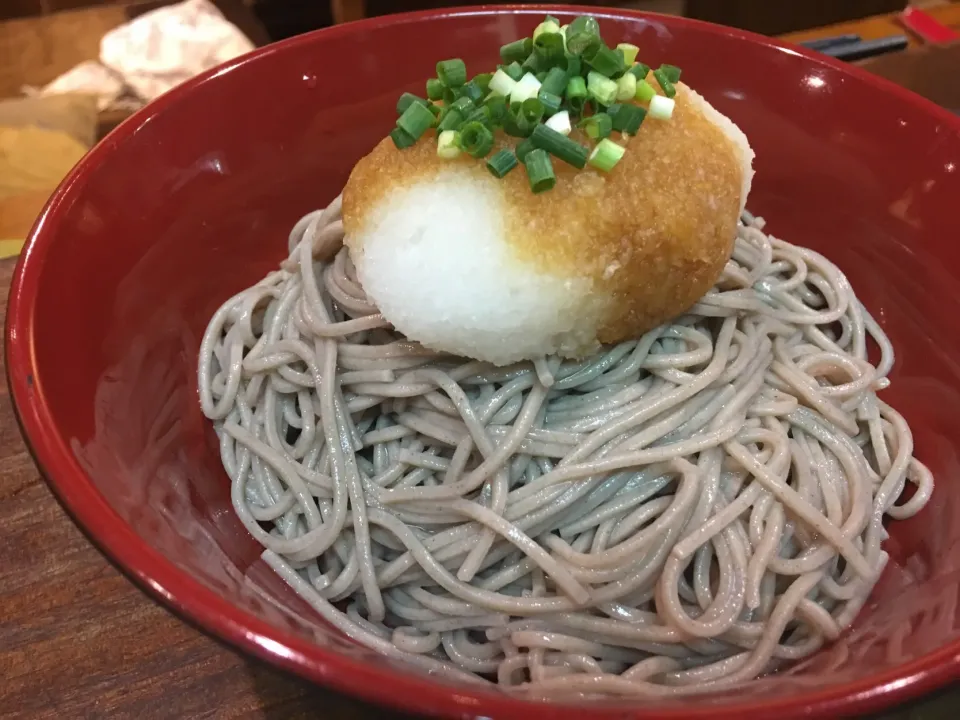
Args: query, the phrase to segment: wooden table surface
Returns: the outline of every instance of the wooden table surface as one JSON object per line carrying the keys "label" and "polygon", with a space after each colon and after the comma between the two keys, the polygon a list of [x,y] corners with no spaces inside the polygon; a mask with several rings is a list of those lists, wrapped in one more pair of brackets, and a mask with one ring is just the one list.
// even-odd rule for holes
{"label": "wooden table surface", "polygon": [[[5,383],[0,389],[0,718],[352,718],[401,718],[321,688],[312,687],[243,658],[181,622],[140,593],[98,553],[68,519],[42,482],[21,440]],[[928,720],[957,717],[960,695],[959,689],[885,716],[890,720]],[[850,31],[874,38],[900,31],[889,18],[877,18],[790,36],[798,40]],[[4,315],[14,261],[0,261],[0,320]],[[945,23],[960,27],[960,5],[938,9],[935,14]]]}

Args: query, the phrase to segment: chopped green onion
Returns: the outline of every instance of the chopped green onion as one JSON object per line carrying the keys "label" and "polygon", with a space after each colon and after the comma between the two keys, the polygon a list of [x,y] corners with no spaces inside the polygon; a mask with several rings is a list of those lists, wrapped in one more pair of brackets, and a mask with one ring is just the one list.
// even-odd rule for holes
{"label": "chopped green onion", "polygon": [[662,67],[654,71],[653,74],[663,93],[668,98],[673,98],[676,94],[676,90],[673,83],[669,80],[665,71],[664,71]]}
{"label": "chopped green onion", "polygon": [[619,43],[616,48],[622,52],[626,65],[631,65],[634,63],[639,52],[639,47],[629,43]]}
{"label": "chopped green onion", "polygon": [[[539,65],[544,69],[564,58],[564,48],[563,37],[559,32],[546,32],[542,34],[534,40],[534,51],[539,60]],[[529,57],[526,62],[530,61]]]}
{"label": "chopped green onion", "polygon": [[626,73],[617,80],[618,86],[617,101],[626,101],[633,100],[636,94],[637,80],[632,74]]}
{"label": "chopped green onion", "polygon": [[486,93],[474,80],[471,80],[462,87],[461,92],[462,93],[461,97],[469,98],[472,102],[476,103],[484,97]]}
{"label": "chopped green onion", "polygon": [[651,100],[649,108],[649,114],[653,117],[659,120],[669,120],[672,116],[675,106],[675,100],[664,96],[658,95]]}
{"label": "chopped green onion", "polygon": [[545,79],[548,73],[545,71],[540,71],[542,72],[537,72],[535,76],[540,83],[541,81],[541,85]]}
{"label": "chopped green onion", "polygon": [[548,92],[541,87],[541,89],[538,94],[538,100],[542,103],[544,110],[544,114],[549,117],[558,112],[560,109],[562,102],[562,98],[558,95]]}
{"label": "chopped green onion", "polygon": [[517,104],[515,107],[511,107],[503,118],[502,125],[504,132],[508,135],[523,138],[527,137],[533,132],[534,124],[528,123],[520,111],[521,104]]}
{"label": "chopped green onion", "polygon": [[465,115],[471,111],[475,106],[473,101],[469,97],[461,96],[449,106],[453,110],[457,110]]}
{"label": "chopped green onion", "polygon": [[457,143],[457,132],[453,130],[447,130],[439,133],[438,140],[437,154],[440,158],[447,159],[453,159],[460,155],[461,151]]}
{"label": "chopped green onion", "polygon": [[408,92],[404,92],[399,99],[396,106],[398,115],[402,115],[412,103],[418,103],[427,108],[428,103],[427,100]]}
{"label": "chopped green onion", "polygon": [[568,52],[577,55],[592,55],[601,44],[598,22],[591,16],[581,16],[571,22],[566,33],[566,43]]}
{"label": "chopped green onion", "polygon": [[559,27],[560,27],[560,20],[554,16],[550,15],[546,15],[545,18],[545,22],[551,22]]}
{"label": "chopped green onion", "polygon": [[661,64],[660,69],[669,82],[674,84],[679,82],[682,72],[680,68],[676,66],[667,64]]}
{"label": "chopped green onion", "polygon": [[540,72],[548,70],[551,64],[540,55],[538,53],[534,52],[527,58],[521,66],[524,73],[530,73],[535,75]]}
{"label": "chopped green onion", "polygon": [[638,81],[634,97],[637,102],[648,103],[656,96],[656,92],[653,86],[645,80]]}
{"label": "chopped green onion", "polygon": [[400,127],[396,127],[389,135],[398,149],[404,149],[416,144],[416,139]]}
{"label": "chopped green onion", "polygon": [[486,165],[490,172],[497,178],[502,178],[511,171],[518,165],[518,159],[516,155],[508,149],[502,149],[487,160]]}
{"label": "chopped green onion", "polygon": [[549,155],[543,149],[534,149],[527,153],[524,162],[532,192],[536,194],[552,189],[556,183],[556,178]]}
{"label": "chopped green onion", "polygon": [[594,149],[589,158],[590,165],[605,172],[609,172],[621,160],[626,150],[609,139],[602,139]]}
{"label": "chopped green onion", "polygon": [[552,115],[545,121],[545,126],[565,136],[569,135],[572,130],[569,113],[566,109]]}
{"label": "chopped green onion", "polygon": [[478,122],[471,122],[464,125],[457,134],[457,138],[458,146],[473,157],[478,158],[485,157],[492,149],[494,140],[493,135],[489,128]]}
{"label": "chopped green onion", "polygon": [[566,54],[564,57],[563,62],[557,65],[565,70],[567,79],[580,75],[582,66],[581,55]]}
{"label": "chopped green onion", "polygon": [[601,46],[588,62],[592,69],[596,72],[606,77],[610,78],[616,76],[624,71],[624,62],[623,57],[620,53],[605,46]]}
{"label": "chopped green onion", "polygon": [[515,153],[520,161],[523,162],[527,154],[532,150],[537,149],[530,138],[525,138],[520,141],[516,147]]}
{"label": "chopped green onion", "polygon": [[482,106],[473,108],[466,117],[464,122],[480,122],[489,127],[492,121],[492,113],[488,106]]}
{"label": "chopped green onion", "polygon": [[445,87],[439,79],[435,78],[431,78],[426,81],[426,89],[427,97],[431,100],[438,100],[442,99]]}
{"label": "chopped green onion", "polygon": [[635,76],[638,81],[644,80],[650,72],[650,67],[643,63],[636,63],[627,71],[631,74]]}
{"label": "chopped green onion", "polygon": [[500,68],[506,75],[515,81],[519,81],[523,76],[524,72],[519,62],[514,61]]}
{"label": "chopped green onion", "polygon": [[525,38],[503,45],[500,49],[500,56],[504,64],[509,64],[513,62],[523,62],[533,50],[533,40],[530,38]]}
{"label": "chopped green onion", "polygon": [[636,134],[646,115],[646,110],[635,105],[631,104],[614,104],[608,108],[607,113],[610,117],[612,121],[612,129],[632,135]]}
{"label": "chopped green onion", "polygon": [[457,130],[464,121],[463,114],[459,111],[451,108],[445,113],[438,124],[437,129],[440,132],[451,130]]}
{"label": "chopped green onion", "polygon": [[525,120],[529,123],[534,124],[540,121],[544,114],[544,104],[537,98],[529,98],[521,104],[520,112]]}
{"label": "chopped green onion", "polygon": [[443,93],[443,102],[448,106],[457,100],[459,96],[459,94],[456,89],[450,88],[445,87]]}
{"label": "chopped green onion", "polygon": [[618,87],[616,82],[595,71],[589,71],[587,78],[587,90],[588,94],[600,103],[604,105],[609,105],[615,101],[618,91]]}
{"label": "chopped green onion", "polygon": [[436,67],[437,75],[441,82],[448,88],[456,88],[461,86],[466,82],[467,76],[465,62],[461,59],[455,58],[438,62]]}
{"label": "chopped green onion", "polygon": [[578,115],[582,110],[584,101],[587,99],[588,93],[586,81],[581,76],[574,76],[568,80],[566,92],[566,98],[571,109]]}
{"label": "chopped green onion", "polygon": [[536,147],[547,152],[580,170],[585,166],[589,153],[588,149],[546,125],[537,125],[531,136],[531,140]]}
{"label": "chopped green onion", "polygon": [[499,68],[494,74],[490,82],[489,86],[489,90],[503,96],[508,96],[512,91],[517,82],[503,69]]}
{"label": "chopped green onion", "polygon": [[567,74],[565,70],[559,67],[552,67],[541,84],[541,91],[550,93],[558,96],[562,96],[567,85]]}
{"label": "chopped green onion", "polygon": [[594,140],[601,140],[609,136],[612,130],[612,119],[608,113],[599,113],[582,120],[578,123],[578,127],[584,130],[588,137]]}
{"label": "chopped green onion", "polygon": [[500,123],[507,111],[507,107],[506,98],[500,95],[490,95],[484,102],[484,107],[489,108],[491,120],[495,123]]}
{"label": "chopped green onion", "polygon": [[473,78],[472,82],[476,84],[482,91],[485,96],[489,91],[489,85],[493,75],[492,73],[480,73]]}
{"label": "chopped green onion", "polygon": [[401,115],[397,121],[397,126],[406,132],[415,139],[419,139],[427,129],[433,126],[434,122],[434,115],[423,105],[416,102],[412,102]]}
{"label": "chopped green onion", "polygon": [[517,83],[511,92],[510,97],[511,104],[515,102],[522,102],[530,98],[535,98],[539,92],[541,84],[532,73],[526,73]]}
{"label": "chopped green onion", "polygon": [[559,23],[554,20],[547,19],[536,27],[533,33],[534,46],[541,35],[545,34],[553,34],[560,35],[561,32]]}

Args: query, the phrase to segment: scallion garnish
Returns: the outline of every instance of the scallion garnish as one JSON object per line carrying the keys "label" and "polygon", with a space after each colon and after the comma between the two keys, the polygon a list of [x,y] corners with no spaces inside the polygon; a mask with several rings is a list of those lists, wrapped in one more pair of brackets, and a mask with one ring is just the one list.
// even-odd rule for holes
{"label": "scallion garnish", "polygon": [[682,72],[680,68],[676,66],[667,64],[661,64],[660,69],[669,82],[675,84],[679,82]]}
{"label": "scallion garnish", "polygon": [[583,77],[577,76],[573,76],[568,80],[566,92],[566,100],[572,112],[576,115],[582,115],[584,104],[588,96],[587,85]]}
{"label": "scallion garnish", "polygon": [[595,71],[589,71],[587,78],[587,94],[601,104],[605,105],[609,105],[613,103],[617,96],[618,87],[616,82]]}
{"label": "scallion garnish", "polygon": [[[437,77],[425,81],[426,99],[411,93],[403,93],[397,103],[398,120],[390,136],[397,148],[410,148],[429,128],[437,128],[437,156],[451,160],[464,152],[481,159],[492,153],[498,131],[521,139],[514,150],[501,149],[485,162],[492,175],[501,179],[521,162],[525,165],[533,193],[551,189],[556,181],[551,155],[581,170],[588,163],[608,173],[621,159],[626,149],[608,139],[614,129],[628,136],[638,132],[647,114],[664,121],[672,117],[681,69],[665,63],[653,72],[656,82],[646,80],[651,68],[637,61],[639,47],[625,42],[611,48],[602,40],[596,18],[584,14],[563,27],[557,19],[547,15],[531,36],[500,46],[501,65],[492,73],[480,73],[469,79],[462,59],[454,58],[436,63]],[[574,124],[583,131],[593,151],[569,137]]]}
{"label": "scallion garnish", "polygon": [[536,194],[552,189],[556,183],[556,178],[549,155],[543,149],[534,149],[526,154],[523,162],[528,175],[529,182],[532,192]]}
{"label": "scallion garnish", "polygon": [[440,158],[447,159],[453,159],[460,155],[461,150],[457,141],[457,132],[453,130],[446,130],[439,133],[438,140],[437,154]]}
{"label": "scallion garnish", "polygon": [[535,98],[539,92],[541,84],[532,73],[526,73],[517,83],[514,87],[510,95],[510,100],[511,104],[515,102],[522,102],[530,98]]}
{"label": "scallion garnish", "polygon": [[431,78],[426,81],[426,91],[427,97],[431,100],[442,100],[445,87],[441,81],[437,78]]}
{"label": "scallion garnish", "polygon": [[399,99],[397,103],[397,111],[398,115],[402,115],[412,103],[418,103],[427,108],[428,101],[414,94],[408,92],[404,92]]}
{"label": "scallion garnish", "polygon": [[523,76],[524,72],[519,62],[514,61],[500,68],[508,77],[515,81],[519,81]]}
{"label": "scallion garnish", "polygon": [[457,58],[439,61],[436,66],[437,76],[444,85],[448,88],[457,88],[463,86],[467,78],[464,60]]}
{"label": "scallion garnish", "polygon": [[419,139],[434,123],[434,116],[424,105],[417,102],[411,102],[397,120],[397,126],[403,130],[415,139]]}
{"label": "scallion garnish", "polygon": [[603,139],[598,144],[590,155],[589,160],[590,165],[605,172],[609,172],[622,158],[626,150],[609,139]]}
{"label": "scallion garnish", "polygon": [[639,52],[639,47],[629,43],[621,43],[617,45],[617,49],[621,51],[626,65],[629,66],[634,63]]}
{"label": "scallion garnish", "polygon": [[520,141],[516,147],[515,152],[519,160],[523,162],[526,156],[531,150],[536,149],[535,146],[530,138],[525,138]]}
{"label": "scallion garnish", "polygon": [[675,106],[675,100],[661,95],[657,95],[650,101],[649,111],[650,116],[660,120],[669,120],[672,116]]}
{"label": "scallion garnish", "polygon": [[614,104],[608,108],[607,113],[610,117],[612,122],[612,129],[621,132],[627,133],[631,135],[636,134],[646,115],[646,111],[641,107],[631,104]]}
{"label": "scallion garnish", "polygon": [[624,71],[624,60],[622,54],[605,46],[601,46],[588,62],[593,71],[608,78],[615,77]]}
{"label": "scallion garnish", "polygon": [[550,69],[546,76],[541,82],[541,91],[550,93],[558,96],[562,96],[567,86],[567,73],[564,69],[555,66]]}
{"label": "scallion garnish", "polygon": [[545,127],[549,128],[565,136],[569,135],[572,129],[569,113],[567,110],[562,110],[550,116],[545,123]]}
{"label": "scallion garnish", "polygon": [[638,81],[634,97],[636,101],[643,103],[648,103],[656,96],[656,92],[653,86],[645,80]]}
{"label": "scallion garnish", "polygon": [[612,130],[612,119],[608,113],[598,113],[582,120],[578,125],[592,140],[600,140],[609,136]]}
{"label": "scallion garnish", "polygon": [[404,149],[410,147],[416,143],[417,138],[415,138],[401,128],[397,126],[389,135],[398,149]]}
{"label": "scallion garnish", "polygon": [[497,152],[486,161],[487,168],[496,178],[502,178],[511,171],[518,165],[518,158],[514,153],[508,149],[504,149]]}
{"label": "scallion garnish", "polygon": [[508,64],[515,62],[522,63],[533,50],[533,40],[530,38],[523,38],[523,39],[512,42],[500,47],[500,56],[504,64]]}
{"label": "scallion garnish", "polygon": [[588,149],[546,125],[537,125],[530,137],[535,147],[545,151],[580,170],[585,166],[589,153]]}
{"label": "scallion garnish", "polygon": [[451,108],[446,111],[441,118],[437,127],[438,131],[442,132],[450,130],[457,130],[464,121],[463,114],[459,111]]}
{"label": "scallion garnish", "polygon": [[616,99],[621,102],[629,101],[634,99],[636,92],[637,82],[636,77],[629,73],[624,73],[617,81],[618,90]]}
{"label": "scallion garnish", "polygon": [[517,82],[500,67],[494,74],[489,84],[489,90],[502,96],[509,96]]}
{"label": "scallion garnish", "polygon": [[654,77],[659,85],[664,95],[668,98],[673,98],[676,94],[676,90],[674,85],[667,76],[667,75],[662,66],[653,72]]}
{"label": "scallion garnish", "polygon": [[544,115],[549,117],[558,112],[560,109],[562,102],[562,98],[558,95],[545,91],[542,87],[537,97],[544,107]]}
{"label": "scallion garnish", "polygon": [[650,67],[642,63],[636,63],[627,71],[631,74],[635,76],[638,82],[645,79],[650,71]]}
{"label": "scallion garnish", "polygon": [[469,122],[462,126],[460,130],[457,134],[457,143],[459,147],[473,157],[478,158],[485,157],[492,150],[494,140],[492,132],[484,125],[478,122]]}

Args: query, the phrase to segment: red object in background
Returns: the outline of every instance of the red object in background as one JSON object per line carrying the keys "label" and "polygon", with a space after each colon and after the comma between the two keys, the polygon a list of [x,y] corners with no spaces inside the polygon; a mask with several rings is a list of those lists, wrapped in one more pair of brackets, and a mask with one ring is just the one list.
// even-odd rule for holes
{"label": "red object in background", "polygon": [[[420,91],[438,57],[461,55],[471,68],[493,67],[500,42],[530,33],[546,10],[500,8],[465,12],[432,11],[343,25],[270,46],[186,84],[152,103],[90,152],[53,197],[21,256],[7,319],[7,371],[15,405],[30,446],[52,489],[85,532],[131,579],[174,611],[242,650],[317,682],[409,711],[463,717],[530,718],[698,718],[714,720],[832,717],[879,709],[960,678],[960,255],[955,214],[960,191],[960,120],[930,102],[856,68],[760,36],[680,18],[601,10],[605,35],[643,46],[645,62],[681,64],[685,79],[745,130],[757,152],[757,175],[750,205],[776,235],[824,251],[847,272],[860,296],[891,336],[899,354],[887,399],[904,412],[916,432],[916,453],[937,475],[934,499],[919,517],[890,524],[889,568],[851,633],[794,668],[725,694],[609,701],[585,706],[529,703],[491,688],[441,682],[356,645],[322,623],[259,559],[259,548],[235,518],[212,430],[199,412],[195,380],[198,345],[208,317],[226,297],[258,279],[285,257],[287,231],[301,214],[328,203],[339,191],[351,167],[394,123],[396,98],[403,90]],[[587,8],[546,9],[566,18]],[[348,61],[350,73],[330,72]]]}
{"label": "red object in background", "polygon": [[929,43],[940,44],[947,43],[960,39],[960,34],[937,20],[929,14],[918,8],[908,7],[899,16],[901,24]]}

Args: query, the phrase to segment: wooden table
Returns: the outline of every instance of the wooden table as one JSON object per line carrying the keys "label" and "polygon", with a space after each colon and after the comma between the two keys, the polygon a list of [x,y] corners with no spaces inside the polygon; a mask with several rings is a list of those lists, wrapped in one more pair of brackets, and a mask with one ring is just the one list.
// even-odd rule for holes
{"label": "wooden table", "polygon": [[[125,718],[402,718],[329,691],[312,687],[243,658],[182,623],[136,590],[93,548],[67,518],[40,479],[21,440],[5,384],[0,389],[0,718]],[[888,720],[937,720],[957,717],[960,695],[960,689],[885,716]],[[871,38],[899,31],[888,17],[791,36],[801,39],[852,31]],[[13,262],[0,260],[0,319],[4,316]],[[960,6],[941,8],[935,14],[943,21],[960,27]]]}
{"label": "wooden table", "polygon": [[[922,44],[921,40],[897,23],[894,15],[881,15],[861,20],[848,22],[787,34],[782,37],[793,42],[798,42],[850,33],[859,34],[865,39],[876,39],[898,34],[906,34],[912,48]],[[947,5],[926,8],[926,12],[947,26],[960,30],[960,3],[955,2]]]}

